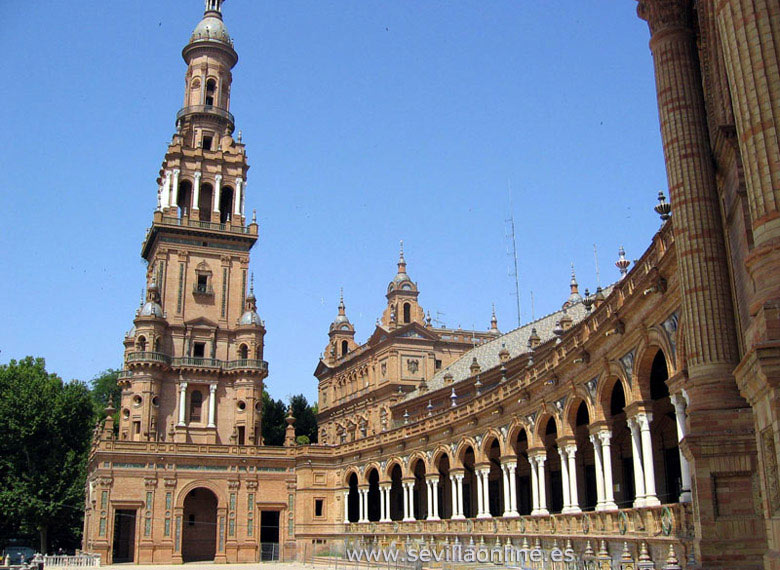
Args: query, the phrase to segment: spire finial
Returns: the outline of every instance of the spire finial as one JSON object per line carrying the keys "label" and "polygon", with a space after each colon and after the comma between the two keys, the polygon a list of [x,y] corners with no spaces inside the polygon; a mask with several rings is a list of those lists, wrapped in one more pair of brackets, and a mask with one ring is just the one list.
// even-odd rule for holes
{"label": "spire finial", "polygon": [[250,275],[250,296],[254,296],[254,274],[253,271]]}
{"label": "spire finial", "polygon": [[571,279],[570,283],[571,293],[573,294],[577,294],[578,292],[578,284],[576,278],[575,270],[573,261],[572,263],[571,261]]}
{"label": "spire finial", "polygon": [[497,325],[497,319],[495,309],[495,305],[496,304],[492,303],[492,309],[491,322],[490,320],[491,325],[490,330],[491,332],[495,332],[498,330]]}
{"label": "spire finial", "polygon": [[342,316],[345,315],[345,307],[343,295],[343,287],[341,287],[340,290],[340,301],[338,307],[338,314]]}

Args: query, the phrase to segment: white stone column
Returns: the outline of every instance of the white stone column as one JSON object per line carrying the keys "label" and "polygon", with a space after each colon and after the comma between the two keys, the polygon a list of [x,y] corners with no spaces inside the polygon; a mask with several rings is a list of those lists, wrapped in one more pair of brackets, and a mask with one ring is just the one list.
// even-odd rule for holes
{"label": "white stone column", "polygon": [[360,513],[359,522],[368,522],[368,489],[359,489],[360,507]]}
{"label": "white stone column", "polygon": [[440,520],[438,502],[438,484],[439,476],[432,476],[431,479],[427,480],[428,484],[429,508],[429,512],[426,520]]}
{"label": "white stone column", "polygon": [[173,191],[171,179],[173,173],[169,170],[166,170],[163,183],[163,203],[174,207],[176,206],[176,196],[174,196]]}
{"label": "white stone column", "polygon": [[413,491],[414,483],[410,483],[406,482],[408,483],[404,483],[405,495],[405,499],[404,522],[408,522],[415,521],[413,503]]}
{"label": "white stone column", "polygon": [[536,464],[534,457],[530,456],[528,457],[531,470],[532,492],[532,510],[531,515],[539,515],[539,501],[538,482],[538,478]]}
{"label": "white stone column", "polygon": [[519,516],[517,508],[517,499],[516,476],[517,463],[513,462],[507,464],[507,468],[509,483],[509,487],[510,509],[509,514],[504,516],[517,517]]}
{"label": "white stone column", "polygon": [[431,489],[431,482],[426,477],[425,481],[426,487],[426,494],[427,508],[425,520],[432,520],[433,504]]}
{"label": "white stone column", "polygon": [[594,460],[597,494],[597,503],[595,509],[597,511],[604,510],[604,479],[601,458],[602,456],[600,440],[596,435],[590,435],[589,437],[594,449]]}
{"label": "white stone column", "polygon": [[215,428],[216,426],[215,422],[216,406],[216,396],[217,384],[209,384],[209,394],[208,427],[211,428]]}
{"label": "white stone column", "polygon": [[200,187],[202,173],[198,171],[194,173],[193,196],[192,211],[194,212],[199,209]]}
{"label": "white stone column", "polygon": [[344,498],[344,523],[347,524],[350,522],[349,519],[349,491],[345,491],[343,494]]}
{"label": "white stone column", "polygon": [[236,178],[235,185],[236,189],[234,197],[234,218],[238,218],[243,213],[241,205],[242,205],[242,196],[243,178]]}
{"label": "white stone column", "polygon": [[680,444],[686,435],[685,413],[686,403],[683,397],[673,393],[670,398],[675,410],[678,439],[678,446],[681,470],[681,493],[679,498],[679,502],[684,503],[688,503],[692,501],[691,486],[691,474],[689,462],[682,452]]}
{"label": "white stone column", "polygon": [[573,513],[577,513],[581,512],[578,497],[578,483],[576,465],[576,455],[577,447],[575,443],[572,443],[565,446],[565,452],[568,459],[568,469],[570,492],[570,508],[569,512]]}
{"label": "white stone column", "polygon": [[540,454],[535,457],[538,467],[538,476],[539,502],[539,515],[549,515],[549,512],[547,508],[546,497],[546,484],[545,469],[546,455]]}
{"label": "white stone column", "polygon": [[181,382],[179,385],[179,419],[178,426],[182,427],[186,426],[186,398],[187,382]]}
{"label": "white stone column", "polygon": [[571,508],[570,493],[570,487],[566,454],[564,450],[559,445],[558,452],[560,458],[561,468],[562,487],[563,497],[563,502],[562,513],[569,513]]}
{"label": "white stone column", "polygon": [[490,468],[483,469],[483,488],[484,498],[483,502],[484,508],[484,513],[487,518],[491,517],[492,515],[490,511],[490,501],[489,480]]}
{"label": "white stone column", "polygon": [[507,466],[501,463],[502,482],[503,494],[504,510],[502,516],[506,517],[510,516],[511,506],[509,496],[509,480]]}
{"label": "white stone column", "polygon": [[642,455],[640,426],[635,418],[629,418],[627,422],[631,432],[632,451],[634,475],[635,495],[635,499],[633,504],[634,508],[639,508],[645,506],[645,488]]}
{"label": "white stone column", "polygon": [[177,168],[172,170],[172,182],[171,180],[173,201],[172,205],[177,206],[178,201],[179,181],[180,173],[180,169]]}
{"label": "white stone column", "polygon": [[660,502],[656,495],[652,442],[650,430],[650,424],[652,420],[652,415],[650,412],[637,414],[637,419],[640,425],[642,448],[643,466],[645,477],[645,506],[653,506],[660,505]]}
{"label": "white stone column", "polygon": [[218,174],[215,177],[215,182],[212,199],[212,205],[214,213],[219,213],[219,197],[221,189],[222,175]]}
{"label": "white stone column", "polygon": [[385,496],[386,491],[385,486],[379,486],[380,496],[380,517],[379,522],[387,522],[386,511],[386,494]]}
{"label": "white stone column", "polygon": [[604,510],[617,510],[618,508],[614,500],[613,479],[610,440],[612,435],[610,430],[603,430],[598,433],[601,443],[603,455],[604,485]]}
{"label": "white stone column", "polygon": [[477,500],[477,514],[476,518],[485,518],[484,511],[484,496],[482,488],[483,483],[480,470],[475,469],[474,478],[476,482]]}
{"label": "white stone column", "polygon": [[455,519],[465,519],[463,499],[463,482],[464,474],[457,474],[455,475],[457,486],[457,491],[455,503],[457,507],[457,515],[452,516]]}

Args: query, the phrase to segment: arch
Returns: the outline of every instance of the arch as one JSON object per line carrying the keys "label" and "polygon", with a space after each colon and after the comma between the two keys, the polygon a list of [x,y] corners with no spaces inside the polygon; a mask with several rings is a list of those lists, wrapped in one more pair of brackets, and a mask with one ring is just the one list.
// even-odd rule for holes
{"label": "arch", "polygon": [[426,458],[418,456],[410,461],[410,472],[414,478],[414,482],[412,499],[413,505],[413,515],[416,520],[423,520],[429,515],[427,507],[428,500],[428,490],[426,480],[427,471],[426,468]]}
{"label": "arch", "polygon": [[473,454],[479,447],[474,440],[470,437],[466,437],[459,442],[454,454],[454,458],[459,466],[462,467],[464,466],[463,462],[466,451],[470,448]]}
{"label": "arch", "polygon": [[617,384],[620,384],[627,403],[629,402],[628,397],[631,393],[628,383],[622,374],[609,374],[602,377],[603,381],[599,383],[597,393],[595,410],[598,415],[591,418],[591,422],[603,419],[608,419],[611,417],[610,410],[611,400],[614,389]]}
{"label": "arch", "polygon": [[505,449],[503,438],[497,430],[490,428],[484,436],[482,443],[481,450],[483,457],[487,458],[490,452],[491,446],[494,441],[498,443],[500,455],[504,455]]}
{"label": "arch", "polygon": [[429,467],[432,472],[437,469],[440,461],[445,457],[451,462],[451,457],[450,449],[445,446],[439,446],[432,452],[431,457],[429,463]]}
{"label": "arch", "polygon": [[348,341],[344,339],[341,343],[341,357],[346,356],[349,350]]}
{"label": "arch", "polygon": [[486,446],[485,451],[485,458],[489,465],[489,471],[487,480],[488,488],[487,490],[488,502],[485,509],[494,517],[502,516],[505,509],[504,500],[504,483],[500,461],[502,453],[501,446],[500,437],[490,436],[490,446]]}
{"label": "arch", "polygon": [[642,347],[641,353],[637,352],[638,356],[635,366],[635,377],[637,380],[637,390],[642,400],[649,400],[653,399],[650,381],[653,375],[653,368],[662,362],[658,362],[659,354],[662,361],[667,380],[670,375],[670,371],[674,370],[674,364],[669,357],[671,350],[670,348],[665,350],[660,342],[649,342]]}
{"label": "arch", "polygon": [[231,216],[233,209],[233,203],[234,195],[232,187],[228,186],[223,186],[220,192],[219,201],[220,223],[227,223]]}
{"label": "arch", "polygon": [[401,469],[402,477],[405,471],[403,462],[398,458],[391,458],[388,462],[386,466],[385,475],[389,481],[392,477],[393,470],[396,465]]}
{"label": "arch", "polygon": [[188,215],[191,209],[192,189],[192,182],[186,179],[180,181],[178,190],[177,191],[177,201],[176,206],[179,208],[178,213],[179,217],[183,217],[185,214]]}
{"label": "arch", "polygon": [[390,492],[390,500],[389,511],[391,520],[395,521],[402,520],[404,513],[404,506],[403,475],[403,469],[402,465],[398,460],[394,460],[389,467],[389,477],[391,485]]}
{"label": "arch", "polygon": [[547,434],[550,428],[550,422],[553,422],[553,426],[557,433],[560,433],[559,425],[559,421],[556,416],[548,412],[547,412],[540,415],[536,422],[535,436],[538,442],[544,442]]}
{"label": "arch", "polygon": [[196,389],[191,392],[190,396],[189,417],[189,421],[195,423],[201,422],[202,416],[203,394],[200,390]]}
{"label": "arch", "polygon": [[438,495],[439,513],[439,517],[443,519],[447,519],[451,518],[453,513],[452,486],[449,479],[451,466],[450,456],[449,451],[441,447],[432,455],[430,473],[439,475],[438,480],[435,486],[435,491]]}
{"label": "arch", "polygon": [[577,394],[570,398],[563,412],[561,424],[562,430],[561,436],[569,435],[573,435],[576,431],[578,424],[577,418],[582,413],[581,409],[584,404],[584,410],[588,417],[589,424],[595,416],[592,404],[589,399],[579,394]]}
{"label": "arch", "polygon": [[358,485],[359,480],[357,471],[352,471],[349,475],[347,479],[348,492],[347,497],[347,518],[349,522],[358,522],[360,515],[360,507]]}
{"label": "arch", "polygon": [[183,523],[181,543],[181,554],[184,562],[214,560],[216,554],[217,538],[217,513],[219,506],[219,499],[216,493],[206,486],[198,486],[189,490],[182,500],[183,518]]}
{"label": "arch", "polygon": [[424,468],[427,472],[428,464],[427,458],[424,453],[420,451],[415,451],[409,458],[407,466],[409,475],[413,475],[418,462],[422,462]]}
{"label": "arch", "polygon": [[403,324],[407,324],[411,322],[411,305],[408,301],[403,304]]}
{"label": "arch", "polygon": [[199,221],[211,221],[211,213],[213,201],[213,197],[214,189],[211,183],[207,182],[202,184],[200,188],[197,207],[199,208]]}
{"label": "arch", "polygon": [[525,432],[526,439],[529,439],[529,433],[530,431],[525,423],[519,419],[515,419],[510,426],[506,436],[507,446],[507,451],[517,454],[518,452],[515,444],[522,432]]}
{"label": "arch", "polygon": [[354,475],[359,478],[359,472],[357,468],[353,467],[350,467],[345,471],[342,482],[345,487],[348,487],[351,476]]}
{"label": "arch", "polygon": [[239,347],[239,352],[238,350],[239,358],[243,360],[248,358],[248,346],[244,343],[242,343]]}
{"label": "arch", "polygon": [[141,352],[145,352],[147,347],[147,341],[145,336],[143,335],[139,335],[136,340],[136,350]]}
{"label": "arch", "polygon": [[206,80],[206,88],[204,94],[204,104],[208,106],[214,106],[217,99],[217,82],[215,78],[211,77]]}
{"label": "arch", "polygon": [[365,480],[368,486],[367,501],[367,516],[368,520],[374,522],[379,521],[381,517],[380,506],[380,493],[379,484],[380,478],[378,466],[373,465],[365,470]]}

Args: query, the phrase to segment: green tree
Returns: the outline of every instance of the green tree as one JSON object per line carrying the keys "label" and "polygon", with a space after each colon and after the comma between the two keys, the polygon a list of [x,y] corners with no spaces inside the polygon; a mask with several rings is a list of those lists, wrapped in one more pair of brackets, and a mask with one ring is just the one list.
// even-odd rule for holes
{"label": "green tree", "polygon": [[121,387],[117,385],[120,370],[116,369],[108,369],[94,376],[90,382],[90,389],[95,408],[95,413],[97,418],[102,418],[109,401],[112,401],[115,409],[114,418],[115,431],[118,433],[119,418],[119,405],[121,402]]}
{"label": "green tree", "polygon": [[293,415],[296,419],[295,424],[295,428],[296,436],[306,436],[311,443],[317,443],[318,431],[317,420],[316,416],[317,412],[316,406],[310,406],[306,398],[302,393],[291,397],[290,400]]}
{"label": "green tree", "polygon": [[57,376],[46,371],[44,359],[28,357],[18,362],[12,360],[8,365],[0,365],[0,510],[6,522],[1,530],[29,536],[38,533],[40,541],[40,550],[46,553],[51,538],[52,546],[69,549],[78,546],[84,503],[85,468],[95,420],[93,400],[85,384],[76,381],[65,383]]}
{"label": "green tree", "polygon": [[280,446],[284,443],[286,423],[285,420],[287,408],[282,400],[276,400],[272,399],[266,390],[263,390],[263,404],[262,433],[265,445]]}

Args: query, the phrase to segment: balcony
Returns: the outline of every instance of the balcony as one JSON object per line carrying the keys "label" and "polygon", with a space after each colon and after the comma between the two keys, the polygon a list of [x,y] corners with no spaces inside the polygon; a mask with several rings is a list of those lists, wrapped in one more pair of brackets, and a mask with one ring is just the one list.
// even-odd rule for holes
{"label": "balcony", "polygon": [[162,216],[162,223],[168,225],[193,228],[214,231],[222,231],[245,234],[251,234],[249,226],[233,225],[224,223],[220,223],[168,216]]}
{"label": "balcony", "polygon": [[147,363],[170,364],[171,358],[163,353],[146,351],[140,351],[129,353],[126,358],[126,363],[139,363],[143,364]]}
{"label": "balcony", "polygon": [[205,285],[197,283],[193,283],[193,295],[210,296],[214,297],[214,288],[210,285]]}
{"label": "balcony", "polygon": [[177,114],[176,118],[177,122],[185,117],[196,115],[206,115],[219,118],[228,122],[233,129],[235,125],[234,116],[228,111],[212,105],[196,105],[182,108]]}
{"label": "balcony", "polygon": [[217,359],[200,357],[180,357],[171,359],[171,364],[173,367],[184,368],[199,368],[220,369],[222,366],[222,361]]}
{"label": "balcony", "polygon": [[268,363],[264,360],[252,359],[238,359],[240,360],[225,361],[223,368],[226,370],[254,370],[267,371],[268,367]]}

